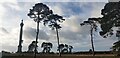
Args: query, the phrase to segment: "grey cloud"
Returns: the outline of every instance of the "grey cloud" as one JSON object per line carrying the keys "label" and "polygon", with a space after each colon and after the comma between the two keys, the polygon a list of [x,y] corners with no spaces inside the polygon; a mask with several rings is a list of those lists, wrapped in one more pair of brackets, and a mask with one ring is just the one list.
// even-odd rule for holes
{"label": "grey cloud", "polygon": [[60,36],[66,38],[64,39],[73,40],[79,39],[77,35],[79,35],[79,33],[70,31],[61,31],[60,34]]}
{"label": "grey cloud", "polygon": [[[62,2],[49,3],[47,1],[46,5],[47,3],[49,7],[50,5],[52,9],[53,8],[57,6],[58,7],[59,7],[63,14],[61,15],[67,17],[74,15],[77,15],[87,13],[87,15],[90,15],[90,13],[92,10],[93,6],[88,4],[92,4],[93,3],[83,2],[68,2],[60,3]],[[55,11],[54,9],[53,11]],[[63,6],[64,6],[64,7],[63,8]]]}
{"label": "grey cloud", "polygon": [[[36,37],[36,29],[30,27],[26,27],[28,28],[25,28],[24,32],[25,38],[31,39],[35,39]],[[46,40],[50,39],[49,38],[49,37],[45,31],[43,30],[39,30],[39,39]]]}
{"label": "grey cloud", "polygon": [[1,32],[6,33],[6,34],[10,32],[6,31],[8,30],[4,28],[5,27],[0,27]]}
{"label": "grey cloud", "polygon": [[[90,32],[89,34],[90,30],[89,32],[90,28],[85,26],[81,27],[82,26],[78,26],[78,30],[79,29],[77,32],[75,32],[72,30],[68,30],[64,31],[64,28],[59,32],[60,36],[64,38],[64,39],[73,40],[86,40],[86,38],[88,38],[90,34]],[[72,27],[72,26],[71,25],[71,27]],[[63,31],[62,32],[62,30],[63,30]]]}
{"label": "grey cloud", "polygon": [[17,47],[16,46],[12,46],[7,44],[3,44],[2,47],[2,51],[14,52],[18,51],[17,50]]}

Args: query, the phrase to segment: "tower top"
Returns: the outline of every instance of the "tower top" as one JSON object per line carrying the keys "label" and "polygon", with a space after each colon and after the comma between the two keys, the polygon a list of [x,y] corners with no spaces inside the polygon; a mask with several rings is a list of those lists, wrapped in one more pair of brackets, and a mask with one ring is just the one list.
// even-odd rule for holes
{"label": "tower top", "polygon": [[20,26],[23,26],[24,24],[22,19],[21,22]]}
{"label": "tower top", "polygon": [[21,21],[23,22],[23,18]]}

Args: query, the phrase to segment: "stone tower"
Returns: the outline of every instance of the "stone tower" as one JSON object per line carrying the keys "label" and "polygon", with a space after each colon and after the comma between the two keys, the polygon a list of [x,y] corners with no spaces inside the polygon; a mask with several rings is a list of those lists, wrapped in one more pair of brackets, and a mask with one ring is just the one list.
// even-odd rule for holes
{"label": "stone tower", "polygon": [[17,52],[20,53],[22,52],[22,44],[23,40],[22,39],[23,27],[24,23],[23,25],[23,19],[20,24],[20,30],[19,43]]}

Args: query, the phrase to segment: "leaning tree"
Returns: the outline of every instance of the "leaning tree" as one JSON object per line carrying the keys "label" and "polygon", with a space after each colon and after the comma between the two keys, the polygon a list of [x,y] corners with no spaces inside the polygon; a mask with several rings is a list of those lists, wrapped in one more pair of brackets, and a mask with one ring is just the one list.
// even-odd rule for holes
{"label": "leaning tree", "polygon": [[[51,14],[51,16],[50,14],[44,22],[44,25],[48,24],[48,25],[53,31],[55,28],[57,36],[58,45],[59,47],[59,40],[60,42],[59,38],[58,29],[62,28],[59,23],[63,23],[62,22],[66,20],[64,19],[63,18],[63,17],[59,15],[55,14]],[[61,56],[61,53],[59,49],[59,56]]]}
{"label": "leaning tree", "polygon": [[35,3],[35,7],[34,5],[32,9],[31,8],[28,14],[29,17],[33,19],[34,19],[34,20],[37,24],[36,38],[36,43],[35,50],[35,54],[34,58],[36,58],[36,54],[37,48],[36,49],[38,40],[39,28],[39,24],[42,20],[44,23],[44,21],[47,17],[48,15],[52,14],[52,10],[50,10],[48,6],[42,3],[37,3],[36,5]]}
{"label": "leaning tree", "polygon": [[[34,52],[35,46],[36,48],[35,42],[36,44],[36,41],[32,41],[32,42],[28,47],[28,51],[26,52]],[[37,45],[37,47],[38,47],[38,46]]]}
{"label": "leaning tree", "polygon": [[[99,32],[100,35],[104,37],[102,38],[106,38],[113,35],[114,34],[116,34],[116,38],[117,36],[119,40],[113,44],[115,46],[111,47],[115,50],[119,51],[120,53],[120,44],[119,46],[120,40],[120,2],[111,2],[107,3],[104,7],[105,8],[101,10],[101,14],[104,16],[99,18],[93,18],[89,20],[93,20],[99,23],[102,31]],[[114,29],[114,27],[117,27],[119,29]],[[115,33],[113,32],[116,31]]]}
{"label": "leaning tree", "polygon": [[93,53],[93,57],[95,55],[94,50],[94,46],[93,35],[93,31],[96,31],[97,30],[97,26],[95,21],[91,20],[89,20],[93,18],[89,18],[88,21],[84,21],[84,22],[80,24],[81,26],[86,25],[90,25],[90,32],[91,40],[91,44]]}

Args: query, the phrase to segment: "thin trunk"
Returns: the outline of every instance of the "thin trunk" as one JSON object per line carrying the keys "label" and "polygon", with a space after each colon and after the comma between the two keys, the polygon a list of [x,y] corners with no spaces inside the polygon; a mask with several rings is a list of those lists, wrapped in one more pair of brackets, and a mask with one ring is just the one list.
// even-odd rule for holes
{"label": "thin trunk", "polygon": [[120,27],[118,27],[118,32],[119,30],[118,35],[118,42],[120,39],[120,32],[119,34],[120,30]]}
{"label": "thin trunk", "polygon": [[[58,47],[59,47],[59,36],[57,27],[56,27],[57,39],[58,43]],[[60,48],[59,50],[58,48],[59,51],[59,56],[61,56]]]}
{"label": "thin trunk", "polygon": [[34,58],[36,58],[37,50],[37,45],[39,32],[39,20],[37,23],[37,30],[36,34],[37,32],[36,37],[35,48],[35,50],[34,53],[35,51]]}
{"label": "thin trunk", "polygon": [[93,36],[93,28],[91,24],[91,29],[90,34],[91,32],[91,38],[92,50],[93,56],[95,56],[94,47]]}

